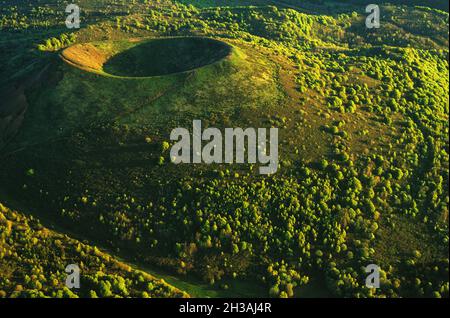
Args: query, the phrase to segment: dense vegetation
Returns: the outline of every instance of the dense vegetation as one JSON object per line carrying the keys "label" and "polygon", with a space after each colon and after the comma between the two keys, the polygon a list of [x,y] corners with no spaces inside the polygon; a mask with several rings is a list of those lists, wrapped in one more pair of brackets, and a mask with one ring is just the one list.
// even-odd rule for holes
{"label": "dense vegetation", "polygon": [[[181,297],[187,295],[162,281],[157,279],[150,275],[133,269],[129,266],[116,260],[96,247],[92,247],[43,227],[36,218],[27,216],[9,209],[0,204],[0,269],[2,274],[0,278],[0,297],[58,297],[68,297],[72,298],[85,297],[95,298],[100,297]],[[69,289],[65,284],[67,275],[65,269],[68,264],[78,264],[80,268],[80,289]]]}
{"label": "dense vegetation", "polygon": [[[448,13],[421,1],[420,6],[392,4],[382,5],[382,28],[373,31],[364,28],[365,6],[355,1],[343,4],[338,1],[138,1],[108,1],[109,5],[96,6],[94,1],[81,1],[86,23],[79,31],[67,32],[59,0],[30,0],[21,6],[0,1],[1,75],[6,105],[0,108],[0,134],[6,145],[1,151],[1,190],[48,220],[113,250],[124,258],[167,268],[183,276],[196,275],[215,287],[234,290],[241,280],[266,285],[267,295],[278,297],[303,296],[304,286],[318,286],[318,294],[351,297],[449,297],[448,163],[449,158],[448,117]],[[62,62],[57,53],[72,43],[94,43],[115,54],[111,41],[150,37],[195,36],[211,37],[233,46],[233,57],[188,73],[145,79],[110,78],[87,67],[75,68]],[[174,166],[169,160],[169,131],[175,127],[189,127],[194,119],[201,119],[206,127],[280,127],[280,169],[274,176],[260,177],[255,166],[229,165]],[[38,222],[3,208],[2,245],[10,250],[0,260],[0,287],[9,297],[18,284],[28,292],[20,295],[60,295],[62,288],[48,283],[61,278],[61,248],[53,241],[41,241]],[[59,239],[69,252],[91,266],[86,282],[98,296],[112,296],[101,291],[108,282],[115,295],[130,296],[177,296],[181,293],[134,271],[117,270],[117,264],[96,254],[95,249],[63,237]],[[365,288],[365,266],[373,263],[381,266],[381,289]],[[82,63],[101,66],[105,56],[88,56]],[[21,275],[9,277],[2,265],[11,264]],[[53,264],[37,263],[48,254],[55,255]],[[11,232],[13,220],[27,230]],[[25,117],[15,110],[19,102],[25,105]],[[125,284],[127,293],[112,287]]]}

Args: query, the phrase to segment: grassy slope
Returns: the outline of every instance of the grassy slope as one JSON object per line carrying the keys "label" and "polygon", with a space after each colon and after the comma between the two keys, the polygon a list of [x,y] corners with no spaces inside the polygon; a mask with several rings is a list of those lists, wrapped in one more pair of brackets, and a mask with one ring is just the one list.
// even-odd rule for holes
{"label": "grassy slope", "polygon": [[[259,53],[250,51],[253,56],[251,63],[247,54],[235,49],[232,55],[222,61],[192,71],[166,76],[139,78],[115,77],[105,73],[100,69],[95,70],[85,66],[81,67],[99,73],[87,73],[56,61],[49,78],[59,78],[56,85],[46,85],[38,91],[31,92],[30,96],[35,106],[30,108],[24,128],[13,142],[21,145],[43,143],[47,140],[52,140],[84,125],[90,123],[114,121],[118,123],[128,123],[132,126],[140,127],[144,126],[165,127],[172,120],[171,126],[180,119],[188,123],[188,119],[182,119],[186,113],[206,116],[211,110],[220,113],[237,107],[244,108],[260,105],[269,106],[279,95],[271,74],[270,64],[261,56],[258,61],[254,55]],[[115,43],[114,47],[104,47],[104,55],[114,54],[122,42]],[[234,93],[230,95],[224,90],[225,82]],[[77,62],[89,66],[89,61],[81,61]],[[124,41],[123,49],[129,46],[128,41]],[[191,92],[203,92],[199,97]],[[9,149],[17,147],[12,144]]]}

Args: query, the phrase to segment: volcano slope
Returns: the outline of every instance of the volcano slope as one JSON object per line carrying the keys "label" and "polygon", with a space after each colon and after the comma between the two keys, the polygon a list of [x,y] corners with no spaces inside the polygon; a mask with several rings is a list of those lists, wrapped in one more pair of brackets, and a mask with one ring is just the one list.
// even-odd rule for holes
{"label": "volcano slope", "polygon": [[[86,238],[128,260],[167,269],[186,279],[196,276],[231,295],[262,296],[286,297],[301,296],[392,297],[404,296],[448,297],[448,168],[448,13],[433,9],[391,5],[382,6],[386,16],[384,27],[369,33],[364,26],[364,8],[357,5],[314,7],[314,12],[297,1],[293,10],[283,5],[254,7],[192,7],[169,1],[148,5],[129,5],[128,10],[92,9],[92,16],[109,16],[101,21],[92,19],[90,26],[77,31],[76,38],[62,35],[45,42],[37,30],[32,49],[21,59],[38,62],[29,70],[16,75],[9,67],[1,74],[15,74],[10,77],[18,82],[47,66],[39,85],[28,85],[25,91],[28,106],[20,129],[2,150],[1,182],[4,200],[17,201],[45,222],[52,222],[77,237]],[[280,129],[280,167],[274,176],[260,176],[253,165],[174,165],[169,161],[170,131],[177,127],[191,128],[193,119],[200,119],[205,127],[276,127]],[[375,263],[382,268],[380,289],[365,288],[366,265]],[[19,52],[22,44],[11,36],[0,45],[11,47],[7,52]],[[5,54],[6,65],[15,65],[16,56]],[[0,259],[3,267],[14,256]]]}

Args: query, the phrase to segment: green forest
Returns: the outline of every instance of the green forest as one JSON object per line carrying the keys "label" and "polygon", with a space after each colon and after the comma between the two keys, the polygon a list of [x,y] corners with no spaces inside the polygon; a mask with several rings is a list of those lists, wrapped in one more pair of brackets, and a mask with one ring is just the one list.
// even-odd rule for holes
{"label": "green forest", "polygon": [[[191,297],[324,297],[391,298],[404,297],[449,298],[449,25],[448,2],[438,0],[392,1],[380,3],[380,28],[367,28],[365,1],[312,0],[256,1],[194,0],[79,0],[81,28],[66,28],[66,0],[0,0],[0,219],[0,297],[134,297],[138,298]],[[190,127],[197,118],[206,127],[273,127],[279,129],[279,165],[276,174],[260,175],[257,164],[172,164],[170,156],[172,128]],[[81,271],[81,288],[71,290],[65,285],[66,265],[78,264]],[[380,267],[380,288],[366,287],[366,267],[372,263]]]}

